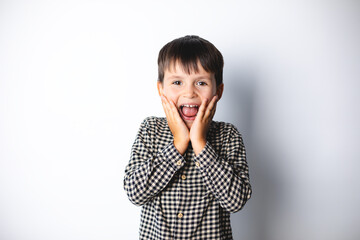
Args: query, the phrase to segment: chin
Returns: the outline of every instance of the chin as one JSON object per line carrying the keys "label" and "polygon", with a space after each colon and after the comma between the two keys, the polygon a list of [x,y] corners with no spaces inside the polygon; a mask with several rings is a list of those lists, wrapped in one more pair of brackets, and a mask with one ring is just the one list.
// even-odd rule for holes
{"label": "chin", "polygon": [[191,122],[192,123],[186,122],[185,122],[187,127],[189,128],[187,129],[191,129],[191,127],[193,123]]}

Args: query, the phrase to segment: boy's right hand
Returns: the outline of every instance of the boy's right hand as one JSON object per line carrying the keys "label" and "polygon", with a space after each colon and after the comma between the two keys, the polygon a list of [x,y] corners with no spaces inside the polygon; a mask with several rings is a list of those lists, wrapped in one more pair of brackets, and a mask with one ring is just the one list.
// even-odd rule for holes
{"label": "boy's right hand", "polygon": [[170,129],[173,135],[174,139],[174,145],[181,155],[185,153],[189,143],[190,139],[190,133],[188,128],[185,123],[180,116],[178,110],[175,105],[172,101],[167,99],[166,96],[162,95],[161,97],[162,103],[168,123]]}

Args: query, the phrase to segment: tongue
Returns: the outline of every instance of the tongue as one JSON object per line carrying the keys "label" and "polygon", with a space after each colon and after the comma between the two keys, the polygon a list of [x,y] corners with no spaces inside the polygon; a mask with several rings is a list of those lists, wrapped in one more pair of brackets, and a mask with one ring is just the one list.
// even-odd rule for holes
{"label": "tongue", "polygon": [[198,108],[194,107],[183,107],[182,109],[182,113],[187,117],[192,117],[196,116],[197,112],[198,112]]}

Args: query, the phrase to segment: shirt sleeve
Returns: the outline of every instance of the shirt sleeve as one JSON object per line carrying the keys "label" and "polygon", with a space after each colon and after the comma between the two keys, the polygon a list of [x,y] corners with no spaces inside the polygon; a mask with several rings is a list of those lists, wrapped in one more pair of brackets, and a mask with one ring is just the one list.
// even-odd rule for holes
{"label": "shirt sleeve", "polygon": [[132,202],[136,205],[143,205],[163,190],[175,174],[185,163],[184,157],[177,151],[172,141],[162,149],[158,150],[156,149],[154,137],[155,133],[149,125],[147,118],[142,124],[132,147],[130,160],[125,170],[124,184],[124,188],[131,202]]}
{"label": "shirt sleeve", "polygon": [[196,165],[202,176],[204,183],[213,194],[223,208],[230,212],[236,212],[240,210],[251,196],[252,191],[249,179],[249,172],[246,157],[245,149],[241,135],[234,127],[228,140],[224,145],[226,156],[222,158],[218,155],[208,141],[205,147],[194,159]]}

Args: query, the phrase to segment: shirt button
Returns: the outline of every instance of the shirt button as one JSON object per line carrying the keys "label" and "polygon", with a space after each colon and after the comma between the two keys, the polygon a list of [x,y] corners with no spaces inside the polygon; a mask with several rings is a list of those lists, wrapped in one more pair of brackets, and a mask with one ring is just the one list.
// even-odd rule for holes
{"label": "shirt button", "polygon": [[180,212],[178,215],[178,218],[182,218],[183,216],[182,212],[181,214]]}
{"label": "shirt button", "polygon": [[200,165],[200,163],[199,162],[195,162],[195,164],[198,168]]}
{"label": "shirt button", "polygon": [[177,161],[176,165],[177,164],[179,167],[182,163],[182,162],[181,160]]}
{"label": "shirt button", "polygon": [[187,179],[186,178],[186,175],[182,175],[181,178],[183,180]]}

